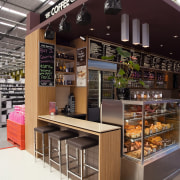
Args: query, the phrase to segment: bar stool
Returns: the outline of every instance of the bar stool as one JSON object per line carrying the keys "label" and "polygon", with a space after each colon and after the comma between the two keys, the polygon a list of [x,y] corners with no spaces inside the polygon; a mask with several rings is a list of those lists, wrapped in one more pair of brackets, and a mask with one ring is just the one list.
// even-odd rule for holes
{"label": "bar stool", "polygon": [[[78,136],[78,133],[68,130],[63,130],[65,131],[57,131],[49,133],[48,133],[49,149],[49,158],[50,172],[51,170],[51,162],[52,162],[59,166],[60,175],[62,170],[62,164],[63,166],[61,159],[61,158],[63,155],[61,149],[61,142],[64,140],[66,140],[70,138],[74,138],[74,137]],[[52,141],[51,141],[52,139],[56,140],[58,143],[58,149],[54,149],[58,152],[58,156],[52,156],[53,152],[52,149],[53,151]],[[57,157],[59,158],[59,162],[58,162],[54,160]]]}
{"label": "bar stool", "polygon": [[[40,126],[42,127],[38,127],[34,128],[34,150],[35,162],[36,160],[36,155],[38,154],[42,156],[43,158],[43,165],[45,168],[45,145],[44,138],[45,134],[48,134],[50,132],[56,131],[60,128],[52,126]],[[36,146],[36,133],[40,133],[42,136],[42,147],[41,149],[37,149]],[[39,151],[41,150],[42,152]]]}
{"label": "bar stool", "polygon": [[[66,156],[67,172],[67,176],[69,180],[69,173],[82,180],[88,177],[93,175],[98,172],[98,169],[87,164],[86,165],[85,155],[86,157],[86,152],[85,152],[87,149],[95,146],[98,145],[98,141],[92,138],[87,136],[82,136],[84,137],[80,137],[69,139],[67,140],[66,145]],[[81,173],[82,174],[78,175],[71,171],[71,170],[76,168],[77,167],[78,167],[79,170],[79,155],[78,158],[77,156],[75,161],[78,161],[77,166],[69,168],[69,157],[71,157],[69,153],[69,146],[70,144],[73,148],[74,147],[80,151],[81,159],[80,164],[81,162],[80,168],[81,166]],[[83,168],[84,170],[86,166],[94,170],[96,172],[90,175],[86,176],[84,176]]]}

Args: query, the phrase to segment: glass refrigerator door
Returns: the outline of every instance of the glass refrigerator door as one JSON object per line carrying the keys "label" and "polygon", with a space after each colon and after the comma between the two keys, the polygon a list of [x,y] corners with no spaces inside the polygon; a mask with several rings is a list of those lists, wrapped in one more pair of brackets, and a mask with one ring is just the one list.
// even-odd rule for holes
{"label": "glass refrigerator door", "polygon": [[102,89],[101,93],[102,93],[101,95],[102,99],[113,99],[114,97],[114,91],[113,82],[112,80],[108,80],[108,77],[113,76],[113,72],[110,72],[102,71],[101,76],[102,74],[102,80],[101,78],[102,84]]}
{"label": "glass refrigerator door", "polygon": [[100,94],[100,72],[95,70],[89,70],[89,80],[88,84],[89,82],[88,95],[88,108],[94,108],[99,107],[99,102],[100,104],[99,100]]}

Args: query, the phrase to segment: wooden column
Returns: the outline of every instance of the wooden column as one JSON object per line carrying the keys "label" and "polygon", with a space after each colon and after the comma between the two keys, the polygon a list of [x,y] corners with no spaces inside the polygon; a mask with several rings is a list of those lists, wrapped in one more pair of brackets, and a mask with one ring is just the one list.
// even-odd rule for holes
{"label": "wooden column", "polygon": [[42,42],[56,45],[56,39],[52,40],[48,40],[44,39],[44,30],[40,29],[39,29],[26,36],[25,43],[26,43],[25,50],[25,72],[26,76],[25,89],[25,103],[26,107],[25,118],[25,147],[27,151],[33,154],[34,152],[33,147],[34,149],[34,129],[37,125],[37,119],[38,115],[47,114],[48,114],[49,102],[50,101],[55,101],[55,87],[39,87],[39,55],[39,42]]}

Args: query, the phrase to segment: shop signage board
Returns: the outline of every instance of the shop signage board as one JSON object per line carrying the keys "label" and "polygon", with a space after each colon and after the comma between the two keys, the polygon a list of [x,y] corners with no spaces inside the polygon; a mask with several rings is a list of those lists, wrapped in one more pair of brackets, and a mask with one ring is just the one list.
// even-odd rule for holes
{"label": "shop signage board", "polygon": [[40,15],[40,21],[42,22],[46,20],[56,14],[64,9],[76,1],[78,0],[60,0],[57,2],[52,6],[45,11]]}
{"label": "shop signage board", "polygon": [[39,44],[39,86],[55,86],[55,67],[54,69],[55,63],[55,45],[43,43],[41,41]]}

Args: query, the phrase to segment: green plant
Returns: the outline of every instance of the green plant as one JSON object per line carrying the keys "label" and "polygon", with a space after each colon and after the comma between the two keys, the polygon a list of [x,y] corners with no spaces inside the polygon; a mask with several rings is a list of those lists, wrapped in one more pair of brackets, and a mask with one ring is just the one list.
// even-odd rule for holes
{"label": "green plant", "polygon": [[[118,54],[122,56],[121,57],[127,58],[129,60],[125,62],[122,62],[122,64],[117,73],[115,76],[111,76],[107,79],[112,80],[114,80],[115,87],[118,88],[126,88],[128,87],[128,83],[133,80],[132,76],[133,70],[139,71],[140,69],[140,68],[139,64],[133,62],[133,58],[131,56],[130,52],[126,51],[119,47],[117,49]],[[112,59],[115,57],[113,56],[109,57],[102,57],[102,59]],[[143,86],[144,86],[144,82],[141,80],[139,80],[138,83]]]}

